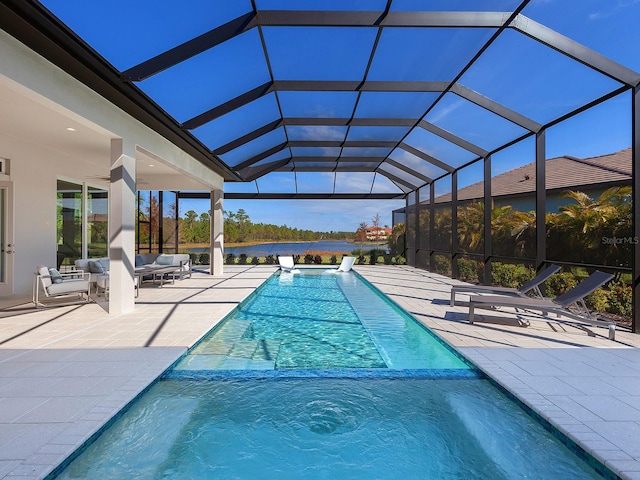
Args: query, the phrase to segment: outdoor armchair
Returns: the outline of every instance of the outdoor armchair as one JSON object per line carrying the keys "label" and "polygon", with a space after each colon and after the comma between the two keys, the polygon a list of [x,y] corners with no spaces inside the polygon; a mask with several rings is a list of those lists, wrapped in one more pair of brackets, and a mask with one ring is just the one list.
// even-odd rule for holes
{"label": "outdoor armchair", "polygon": [[[39,264],[37,268],[34,276],[32,300],[36,307],[54,306],[65,305],[73,303],[84,302],[86,303],[90,301],[90,273],[79,270],[74,270],[63,273]],[[43,294],[45,299],[63,298],[68,297],[70,302],[43,303],[41,296]]]}

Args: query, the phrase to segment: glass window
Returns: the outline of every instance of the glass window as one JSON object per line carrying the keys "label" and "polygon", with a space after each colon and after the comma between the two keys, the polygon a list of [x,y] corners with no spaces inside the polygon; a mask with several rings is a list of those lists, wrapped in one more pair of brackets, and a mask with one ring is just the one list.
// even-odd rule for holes
{"label": "glass window", "polygon": [[87,196],[87,234],[88,254],[89,258],[93,258],[108,257],[108,192],[102,189],[92,187],[88,187]]}
{"label": "glass window", "polygon": [[82,185],[61,180],[57,180],[57,241],[58,263],[62,265],[73,265],[75,260],[82,258]]}
{"label": "glass window", "polygon": [[378,28],[313,27],[264,27],[263,32],[273,73],[275,79],[298,80],[361,80],[364,76]]}
{"label": "glass window", "polygon": [[136,210],[137,214],[136,229],[135,233],[136,237],[136,253],[151,253],[151,218],[149,214],[150,199],[151,191],[138,191],[136,198]]}
{"label": "glass window", "polygon": [[383,175],[375,173],[375,179],[373,184],[372,193],[396,193],[405,192],[401,188],[389,179]]}
{"label": "glass window", "polygon": [[489,39],[494,32],[493,29],[475,28],[471,29],[455,28],[394,28],[390,27],[383,30],[367,80],[410,81],[451,81]]}
{"label": "glass window", "polygon": [[188,120],[270,81],[270,76],[257,29],[253,29],[226,42],[186,60],[139,83],[137,85],[180,123]]}
{"label": "glass window", "polygon": [[[172,252],[177,253],[179,244],[178,235],[178,201],[177,192],[169,191],[164,191],[162,194],[162,219],[161,224],[162,252]],[[201,227],[202,233],[209,237],[209,226],[210,218],[207,212],[210,208],[206,208],[204,213],[201,214],[201,220],[203,224]]]}

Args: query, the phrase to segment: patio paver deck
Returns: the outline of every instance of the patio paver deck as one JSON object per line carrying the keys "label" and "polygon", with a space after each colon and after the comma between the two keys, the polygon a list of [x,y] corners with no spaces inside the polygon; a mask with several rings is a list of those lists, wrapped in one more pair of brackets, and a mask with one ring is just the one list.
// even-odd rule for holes
{"label": "patio paver deck", "polygon": [[[88,438],[276,270],[274,266],[225,266],[225,275],[213,277],[203,273],[161,288],[142,287],[135,312],[120,316],[109,316],[97,303],[35,311],[22,307],[0,310],[0,478],[40,479]],[[409,267],[376,265],[354,267],[366,278],[524,402],[624,478],[640,480],[640,336],[619,331],[615,342],[607,339],[605,329],[593,328],[595,338],[580,329],[536,321],[525,327],[512,315],[494,311],[469,326],[466,306],[449,307],[449,287],[458,281]]]}

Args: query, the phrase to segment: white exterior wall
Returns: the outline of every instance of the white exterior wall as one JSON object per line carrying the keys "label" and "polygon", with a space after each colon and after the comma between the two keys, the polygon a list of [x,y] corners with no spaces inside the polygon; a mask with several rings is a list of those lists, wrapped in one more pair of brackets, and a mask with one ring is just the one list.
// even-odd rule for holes
{"label": "white exterior wall", "polygon": [[[144,189],[178,189],[223,190],[223,179],[189,155],[29,49],[4,32],[0,30],[0,101],[18,96],[25,99],[27,105],[35,105],[42,110],[78,123],[87,128],[89,141],[75,149],[65,149],[63,144],[41,142],[34,119],[33,129],[27,123],[23,132],[9,132],[0,125],[0,157],[10,159],[10,181],[14,182],[15,220],[14,293],[25,293],[31,291],[33,274],[37,264],[56,265],[56,195],[58,178],[108,189],[111,140],[121,138],[145,159],[150,156],[176,169],[175,183],[166,175],[157,176],[158,185],[152,185],[156,180],[138,187]],[[5,108],[0,114],[6,116],[1,122],[13,127]]]}

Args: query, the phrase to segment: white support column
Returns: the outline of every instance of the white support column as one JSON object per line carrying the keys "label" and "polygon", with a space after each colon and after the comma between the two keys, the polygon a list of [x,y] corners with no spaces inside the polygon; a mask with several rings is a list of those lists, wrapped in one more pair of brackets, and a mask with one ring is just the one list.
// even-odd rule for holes
{"label": "white support column", "polygon": [[211,206],[211,211],[212,215],[210,225],[210,237],[211,241],[210,262],[210,271],[211,275],[221,275],[223,272],[224,254],[223,237],[223,226],[224,222],[223,213],[223,202],[224,196],[222,190],[214,190],[210,192]]}
{"label": "white support column", "polygon": [[109,247],[110,269],[109,304],[109,314],[120,314],[132,311],[135,307],[134,290],[135,244],[135,200],[136,196],[135,149],[125,152],[122,139],[114,139],[111,143],[111,179],[109,197]]}

